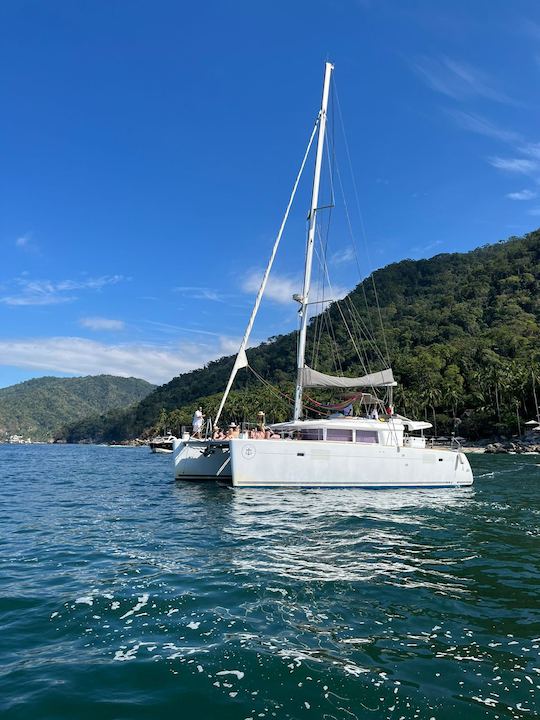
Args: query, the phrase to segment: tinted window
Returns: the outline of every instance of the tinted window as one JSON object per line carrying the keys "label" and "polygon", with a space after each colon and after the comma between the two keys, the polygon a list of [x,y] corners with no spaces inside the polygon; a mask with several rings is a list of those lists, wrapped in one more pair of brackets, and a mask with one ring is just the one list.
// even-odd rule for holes
{"label": "tinted window", "polygon": [[329,441],[333,441],[352,442],[352,430],[346,429],[332,428],[327,429],[326,439]]}
{"label": "tinted window", "polygon": [[370,431],[356,430],[356,443],[378,443],[378,435],[377,431]]}
{"label": "tinted window", "polygon": [[305,440],[322,440],[323,438],[322,429],[314,428],[308,429],[303,429],[300,434],[300,439]]}

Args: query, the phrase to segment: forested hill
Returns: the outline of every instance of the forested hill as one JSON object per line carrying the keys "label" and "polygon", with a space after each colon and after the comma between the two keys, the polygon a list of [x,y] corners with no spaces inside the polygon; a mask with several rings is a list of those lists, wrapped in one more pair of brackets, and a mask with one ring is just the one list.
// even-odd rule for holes
{"label": "forested hill", "polygon": [[142,379],[116,377],[107,375],[69,378],[44,377],[27,381],[0,390],[0,440],[5,439],[14,434],[35,440],[51,440],[62,425],[75,422],[89,415],[100,413],[106,413],[115,408],[124,408],[140,401],[156,387]]}
{"label": "forested hill", "polygon": [[[455,430],[469,437],[516,432],[518,421],[528,420],[534,415],[533,371],[538,384],[540,371],[540,230],[525,236],[486,246],[465,254],[442,254],[427,260],[405,260],[376,271],[342,301],[335,303],[311,323],[307,360],[319,370],[354,375],[364,371],[342,320],[345,316],[351,326],[371,328],[380,348],[387,348],[398,384],[396,399],[397,411],[417,417],[428,417],[437,424],[439,433]],[[162,424],[177,432],[181,423],[188,424],[195,405],[201,402],[207,415],[214,414],[234,359],[223,358],[199,370],[187,373],[156,389],[136,407],[101,418],[94,418],[65,429],[62,436],[70,440],[118,440],[138,436]],[[271,420],[287,419],[290,410],[269,386],[261,385],[249,371],[242,370],[226,407],[225,420],[253,419],[256,411],[264,406]],[[295,368],[296,335],[292,333],[271,340],[248,352],[249,363],[257,372],[285,394],[290,394]],[[372,369],[377,365],[371,343],[358,337],[355,345]],[[319,338],[318,329],[324,326],[332,330]],[[373,286],[377,288],[380,313],[376,308]],[[336,346],[341,357],[336,361]]]}

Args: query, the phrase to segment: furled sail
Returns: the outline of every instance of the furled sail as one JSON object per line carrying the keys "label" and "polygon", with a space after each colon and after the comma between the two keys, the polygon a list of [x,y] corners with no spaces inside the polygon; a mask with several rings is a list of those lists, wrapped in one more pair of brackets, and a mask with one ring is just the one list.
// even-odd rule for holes
{"label": "furled sail", "polygon": [[392,369],[390,368],[372,373],[358,378],[351,378],[328,375],[314,370],[305,365],[302,374],[302,385],[305,387],[333,387],[340,388],[363,387],[373,387],[390,386],[395,385]]}

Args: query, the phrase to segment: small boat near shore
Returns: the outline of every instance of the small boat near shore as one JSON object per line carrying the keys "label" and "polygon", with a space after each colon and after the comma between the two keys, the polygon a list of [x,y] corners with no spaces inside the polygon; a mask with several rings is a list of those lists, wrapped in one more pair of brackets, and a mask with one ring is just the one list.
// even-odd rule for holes
{"label": "small boat near shore", "polygon": [[177,439],[174,435],[170,434],[163,436],[157,436],[151,440],[150,440],[148,444],[152,453],[172,453],[175,440]]}

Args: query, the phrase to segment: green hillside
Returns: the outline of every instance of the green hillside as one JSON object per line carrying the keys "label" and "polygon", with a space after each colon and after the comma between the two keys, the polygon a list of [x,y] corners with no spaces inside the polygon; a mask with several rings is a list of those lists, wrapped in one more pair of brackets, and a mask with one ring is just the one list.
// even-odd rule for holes
{"label": "green hillside", "polygon": [[[379,348],[387,349],[399,386],[396,393],[396,411],[416,417],[426,417],[436,424],[438,432],[456,431],[470,438],[517,431],[517,422],[534,416],[533,375],[540,386],[540,230],[519,238],[514,238],[463,254],[442,254],[427,260],[404,260],[374,272],[343,300],[335,303],[311,322],[307,361],[319,370],[354,375],[380,367],[371,340],[362,337],[361,327],[369,329]],[[63,430],[63,436],[70,441],[91,440],[118,440],[137,436],[162,423],[177,432],[181,424],[188,424],[195,405],[201,402],[207,415],[214,415],[234,359],[224,357],[199,370],[187,373],[156,389],[135,407],[98,418],[91,418]],[[240,372],[226,408],[225,420],[253,419],[257,410],[264,406],[270,419],[286,419],[290,413],[288,402],[273,389],[261,383],[247,369]],[[292,333],[272,339],[247,353],[251,367],[284,394],[290,395],[294,378],[296,335]],[[353,348],[342,318],[352,327],[358,353]],[[376,309],[373,278],[381,310]],[[331,331],[319,337],[319,328]]]}
{"label": "green hillside", "polygon": [[45,440],[52,439],[62,425],[75,422],[89,415],[107,413],[116,408],[123,408],[139,402],[153,390],[155,386],[141,379],[116,377],[107,375],[67,378],[45,377],[34,379],[6,388],[0,389],[0,440],[16,434],[36,440]]}

